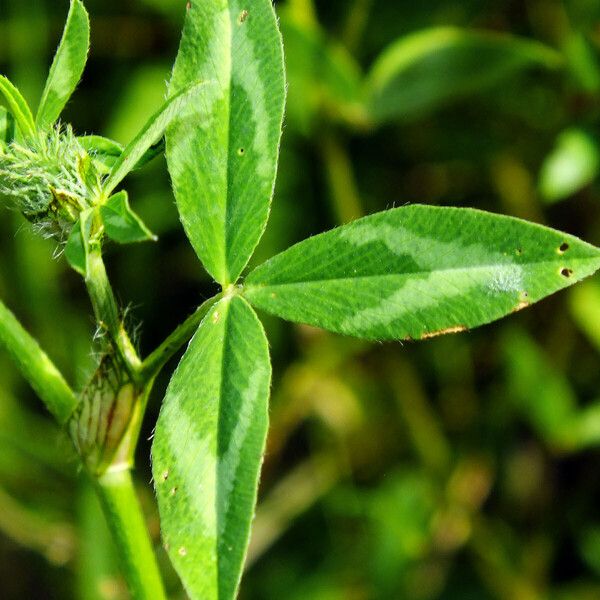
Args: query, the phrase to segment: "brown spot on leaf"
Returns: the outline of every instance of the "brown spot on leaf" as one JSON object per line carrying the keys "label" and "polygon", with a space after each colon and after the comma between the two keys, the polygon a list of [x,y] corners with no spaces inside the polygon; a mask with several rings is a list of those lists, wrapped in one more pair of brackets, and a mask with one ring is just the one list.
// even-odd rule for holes
{"label": "brown spot on leaf", "polygon": [[167,470],[165,470],[162,474],[162,480],[165,481],[167,480],[169,475],[169,471]]}
{"label": "brown spot on leaf", "polygon": [[186,10],[188,11],[192,8],[192,4],[189,0],[186,5]]}
{"label": "brown spot on leaf", "polygon": [[570,278],[573,274],[573,272],[571,269],[567,268],[563,268],[560,272],[561,275],[566,278]]}
{"label": "brown spot on leaf", "polygon": [[422,335],[420,339],[423,340],[434,338],[442,335],[458,333],[464,332],[469,329],[465,326],[459,325],[461,326],[456,326],[436,331],[426,333]]}
{"label": "brown spot on leaf", "polygon": [[178,488],[177,487],[173,487],[170,491],[170,495],[173,496],[175,496],[178,490]]}
{"label": "brown spot on leaf", "polygon": [[564,242],[559,248],[558,250],[560,254],[564,254],[569,248],[570,247],[568,243],[566,242]]}
{"label": "brown spot on leaf", "polygon": [[217,311],[215,311],[212,317],[212,321],[215,325],[216,324],[219,322],[220,318],[220,313]]}
{"label": "brown spot on leaf", "polygon": [[178,553],[182,557],[187,555],[187,549],[183,546],[179,548]]}
{"label": "brown spot on leaf", "polygon": [[529,302],[525,300],[521,300],[515,307],[512,311],[514,313],[518,312],[530,306]]}
{"label": "brown spot on leaf", "polygon": [[238,18],[238,22],[240,25],[244,23],[247,19],[249,15],[249,12],[246,10],[242,10]]}

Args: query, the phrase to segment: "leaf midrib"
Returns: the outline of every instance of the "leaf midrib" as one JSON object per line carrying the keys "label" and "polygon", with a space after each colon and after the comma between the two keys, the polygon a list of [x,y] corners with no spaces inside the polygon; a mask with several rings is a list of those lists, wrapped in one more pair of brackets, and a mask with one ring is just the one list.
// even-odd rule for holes
{"label": "leaf midrib", "polygon": [[[356,282],[360,280],[364,280],[396,277],[406,277],[428,275],[439,273],[443,273],[463,271],[476,271],[486,269],[495,269],[505,267],[519,266],[523,268],[529,266],[546,265],[556,265],[555,261],[545,260],[527,262],[522,265],[515,263],[499,263],[480,265],[469,267],[452,267],[426,271],[427,270],[397,273],[390,273],[367,275],[362,275],[354,277],[333,277],[281,283],[272,283],[250,282],[244,286],[245,291],[253,288],[274,287],[280,287],[306,284],[341,281]],[[596,261],[600,262],[600,257],[594,258],[571,259],[567,264],[571,265],[578,263],[592,261]]]}

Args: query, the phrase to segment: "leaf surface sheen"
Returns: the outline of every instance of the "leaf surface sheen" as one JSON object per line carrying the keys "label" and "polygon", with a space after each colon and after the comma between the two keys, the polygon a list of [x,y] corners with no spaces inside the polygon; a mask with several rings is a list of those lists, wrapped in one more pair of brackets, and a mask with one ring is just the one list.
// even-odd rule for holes
{"label": "leaf surface sheen", "polygon": [[301,242],[255,269],[247,278],[244,295],[253,305],[283,318],[366,339],[419,339],[476,327],[523,308],[594,273],[600,266],[600,250],[570,235],[517,219],[470,209],[433,207],[414,205],[375,214]]}
{"label": "leaf surface sheen", "polygon": [[250,306],[240,297],[222,299],[209,312],[198,329],[170,383],[157,425],[152,449],[154,478],[165,545],[190,597],[195,600],[232,600],[238,587],[248,541],[268,423],[268,398],[271,374],[267,341],[262,326]]}
{"label": "leaf surface sheen", "polygon": [[182,223],[194,249],[210,274],[223,286],[236,281],[249,259],[264,230],[268,217],[276,172],[285,93],[282,43],[271,0],[195,0],[188,11],[170,86],[170,93],[174,93],[190,81],[200,79],[209,82],[210,91],[193,106],[189,106],[167,131],[167,159]]}

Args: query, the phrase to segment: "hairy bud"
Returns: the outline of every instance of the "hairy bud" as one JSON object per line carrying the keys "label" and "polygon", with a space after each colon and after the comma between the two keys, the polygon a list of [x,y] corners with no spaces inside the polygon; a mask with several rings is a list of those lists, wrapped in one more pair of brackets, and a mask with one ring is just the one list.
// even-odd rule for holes
{"label": "hairy bud", "polygon": [[101,176],[96,168],[92,159],[76,138],[70,126],[63,127],[57,126],[49,131],[22,142],[13,141],[0,156],[0,195],[10,198],[15,206],[42,234],[62,240],[67,236],[74,222],[78,219],[79,213],[94,204],[99,195],[101,187]]}

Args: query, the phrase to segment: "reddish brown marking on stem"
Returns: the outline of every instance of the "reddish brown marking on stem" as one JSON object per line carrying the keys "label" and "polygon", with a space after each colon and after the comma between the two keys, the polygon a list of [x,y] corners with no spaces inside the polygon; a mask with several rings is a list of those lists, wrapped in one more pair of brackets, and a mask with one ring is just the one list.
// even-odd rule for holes
{"label": "reddish brown marking on stem", "polygon": [[466,326],[461,325],[452,327],[440,330],[423,334],[420,339],[423,340],[434,338],[442,335],[465,332],[469,329]]}

